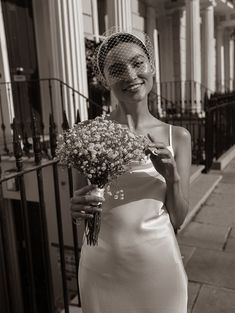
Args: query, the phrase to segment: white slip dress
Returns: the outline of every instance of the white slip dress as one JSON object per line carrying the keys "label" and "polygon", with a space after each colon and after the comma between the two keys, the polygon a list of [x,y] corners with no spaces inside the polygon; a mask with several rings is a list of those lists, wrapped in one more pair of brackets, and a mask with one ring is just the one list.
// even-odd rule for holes
{"label": "white slip dress", "polygon": [[[150,159],[140,164],[133,164],[131,170],[121,176],[107,187],[105,191],[105,201],[103,205],[101,228],[99,236],[98,246],[88,246],[85,240],[82,248],[79,269],[79,281],[82,309],[83,313],[187,313],[187,277],[184,269],[180,252],[173,228],[168,214],[164,205],[166,193],[166,183],[164,178],[155,170]],[[170,126],[169,136],[170,144],[168,148],[173,154],[172,143],[172,131]]]}

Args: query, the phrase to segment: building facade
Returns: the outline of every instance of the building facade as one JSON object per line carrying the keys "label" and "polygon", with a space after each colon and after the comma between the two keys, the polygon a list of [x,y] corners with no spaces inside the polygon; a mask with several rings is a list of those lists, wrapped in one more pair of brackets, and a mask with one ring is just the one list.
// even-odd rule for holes
{"label": "building facade", "polygon": [[[114,107],[116,103],[115,97],[99,87],[94,79],[90,62],[93,50],[102,39],[105,31],[116,25],[121,30],[133,30],[138,33],[146,32],[153,43],[156,69],[153,91],[154,109],[160,116],[169,113],[163,103],[170,104],[184,112],[188,110],[198,115],[203,114],[203,98],[205,93],[222,92],[234,89],[234,69],[235,11],[233,1],[221,0],[0,0],[0,141],[1,171],[3,177],[17,172],[15,158],[8,154],[6,147],[12,150],[12,123],[14,118],[18,119],[21,136],[25,148],[28,143],[24,136],[32,140],[31,127],[32,109],[41,120],[40,129],[47,137],[49,132],[49,115],[52,115],[58,131],[62,129],[63,115],[65,111],[70,126],[77,120],[77,109],[82,120],[87,119],[94,103],[86,101],[88,97],[104,107],[110,105]],[[20,215],[21,195],[17,185],[17,180],[9,179],[8,183],[2,183],[2,204],[0,212],[7,211],[5,224],[9,225],[9,233],[12,238],[8,243],[12,270],[12,288],[14,312],[25,312],[22,297],[24,281],[20,277],[17,258],[18,240],[19,234],[13,228],[14,223],[20,228],[23,223]],[[56,307],[60,308],[62,296],[59,250],[56,220],[56,211],[58,207],[54,194],[53,168],[42,168],[44,200],[47,221],[54,294]],[[72,252],[73,238],[69,205],[71,192],[67,172],[59,167],[58,190],[58,197],[61,204],[66,259],[68,270],[68,285],[74,293],[76,282]],[[26,200],[30,212],[40,212],[37,175],[29,172],[25,177]],[[28,169],[34,165],[35,161],[32,155],[23,159],[24,163],[23,170]],[[39,228],[38,215],[31,216],[32,230]],[[39,234],[34,239],[37,248]],[[18,162],[22,160],[22,155],[18,155]],[[0,301],[2,291],[0,278]],[[22,243],[22,251],[26,251]],[[41,282],[45,279],[42,275]]]}
{"label": "building facade", "polygon": [[[98,44],[106,30],[113,26],[117,26],[121,29],[132,29],[138,32],[146,32],[152,40],[154,46],[156,70],[154,92],[160,97],[174,103],[183,109],[192,109],[196,112],[201,112],[204,92],[224,91],[234,89],[234,55],[235,13],[233,1],[223,0],[124,0],[73,0],[69,1],[61,0],[36,0],[12,1],[2,0],[0,7],[0,70],[2,118],[7,139],[11,136],[11,125],[13,117],[21,113],[21,117],[27,115],[26,102],[20,103],[15,99],[12,84],[7,85],[3,83],[34,79],[45,79],[54,78],[62,81],[86,97],[90,96],[86,62],[87,50],[84,39]],[[59,104],[61,100],[56,91],[54,96],[55,100],[52,106],[44,86],[40,85],[35,92],[34,99],[39,99],[34,106],[45,121],[46,129],[48,128],[48,115],[53,110],[56,123],[60,126],[62,117],[62,111]],[[87,102],[85,98],[78,95],[77,100],[68,96],[63,98],[63,106],[70,122],[74,123],[76,116],[76,110],[79,109],[81,119],[87,119]],[[157,110],[161,112],[161,104],[158,100]],[[111,103],[116,103],[111,94]]]}

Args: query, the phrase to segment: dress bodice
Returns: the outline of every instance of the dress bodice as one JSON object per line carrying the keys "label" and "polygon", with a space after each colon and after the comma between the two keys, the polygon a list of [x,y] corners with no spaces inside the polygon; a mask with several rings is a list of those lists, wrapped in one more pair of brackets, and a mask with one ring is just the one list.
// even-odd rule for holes
{"label": "dress bodice", "polygon": [[[105,201],[103,204],[100,238],[113,244],[122,245],[133,245],[140,241],[148,240],[152,238],[156,238],[156,228],[157,224],[162,223],[164,219],[169,223],[169,217],[164,205],[166,193],[166,186],[165,179],[157,172],[149,158],[141,163],[133,163],[128,171],[119,177],[113,182],[106,186],[105,195]],[[172,147],[167,148],[172,151]],[[157,236],[160,235],[159,230]]]}

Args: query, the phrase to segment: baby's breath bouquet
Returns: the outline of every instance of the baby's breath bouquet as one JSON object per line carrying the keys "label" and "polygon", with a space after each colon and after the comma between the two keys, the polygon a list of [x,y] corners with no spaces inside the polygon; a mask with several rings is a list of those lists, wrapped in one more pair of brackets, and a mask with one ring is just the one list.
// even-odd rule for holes
{"label": "baby's breath bouquet", "polygon": [[[94,119],[81,122],[77,124],[59,136],[56,154],[61,164],[75,168],[81,173],[93,184],[97,185],[98,188],[104,188],[104,186],[122,174],[126,172],[131,162],[144,160],[145,156],[145,151],[149,141],[144,137],[133,133],[122,125],[103,117],[97,117]],[[87,240],[89,244],[97,244],[100,222],[101,212],[96,212],[93,219],[86,221],[86,230]]]}

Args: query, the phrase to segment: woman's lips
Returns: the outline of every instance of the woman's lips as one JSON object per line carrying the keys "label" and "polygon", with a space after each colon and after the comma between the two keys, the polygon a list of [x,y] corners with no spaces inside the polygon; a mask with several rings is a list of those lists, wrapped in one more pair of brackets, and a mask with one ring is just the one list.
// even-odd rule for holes
{"label": "woman's lips", "polygon": [[123,90],[126,91],[134,91],[140,88],[143,84],[143,82],[141,82],[139,83],[131,84],[124,88]]}

